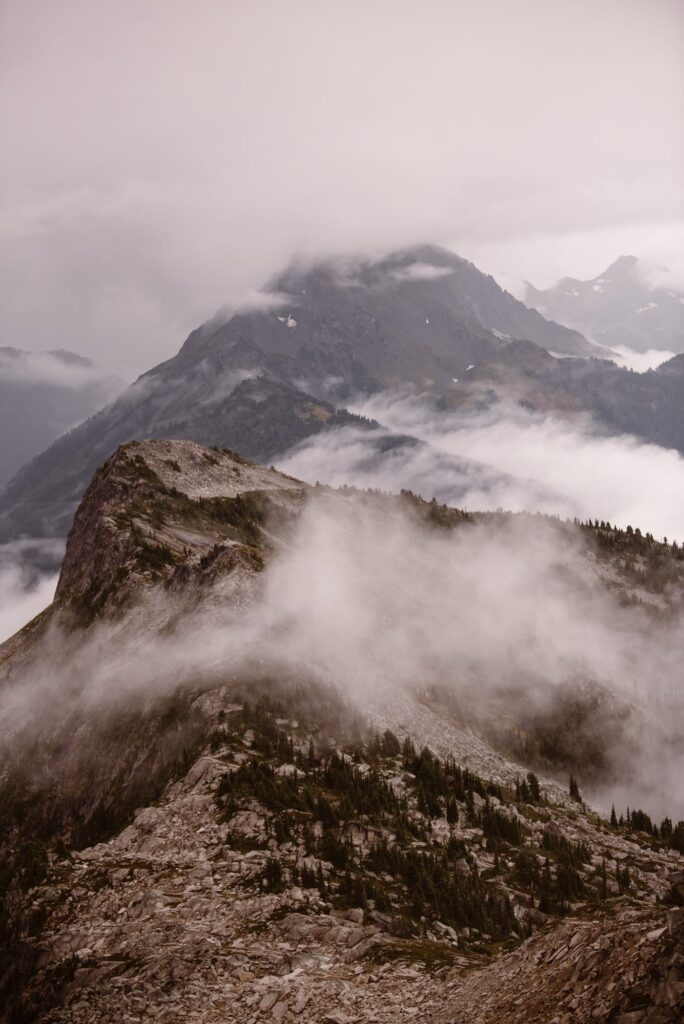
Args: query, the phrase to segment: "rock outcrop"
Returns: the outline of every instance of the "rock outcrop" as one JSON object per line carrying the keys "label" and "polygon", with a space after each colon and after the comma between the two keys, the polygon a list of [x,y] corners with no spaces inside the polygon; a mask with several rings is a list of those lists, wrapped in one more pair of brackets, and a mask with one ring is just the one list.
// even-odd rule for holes
{"label": "rock outcrop", "polygon": [[[534,775],[507,750],[502,729],[496,751],[485,726],[502,712],[494,697],[473,691],[469,705],[455,706],[438,687],[366,692],[354,704],[307,662],[277,666],[257,649],[247,672],[217,658],[199,668],[177,647],[165,655],[181,623],[228,612],[258,601],[269,559],[288,548],[315,489],[227,452],[183,441],[149,441],[124,444],[96,475],[76,517],[54,606],[2,648],[4,732],[0,754],[0,844],[3,856],[0,978],[3,1021],[84,1024],[106,1021],[271,1022],[423,1021],[458,1024],[607,1022],[625,1024],[676,1024],[684,1013],[683,825],[655,828],[641,811],[612,824],[549,776],[563,758]],[[609,588],[650,615],[675,617],[680,606],[682,568],[677,550],[609,527],[553,524],[559,544],[584,544],[581,566],[593,586]],[[401,513],[429,532],[495,528],[501,516],[473,516],[413,497],[321,490],[324,501],[339,502],[352,529],[364,509],[382,523]],[[146,663],[145,690],[126,690],[134,660],[160,662],[160,676]],[[588,689],[594,720],[620,710],[615,696],[601,704]],[[508,707],[511,732],[520,742],[525,729]]]}

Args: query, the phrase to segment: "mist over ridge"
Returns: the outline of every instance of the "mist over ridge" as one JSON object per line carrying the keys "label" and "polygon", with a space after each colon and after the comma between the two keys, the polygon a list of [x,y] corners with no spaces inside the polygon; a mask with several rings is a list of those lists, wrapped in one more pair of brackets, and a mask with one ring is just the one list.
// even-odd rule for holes
{"label": "mist over ridge", "polygon": [[348,0],[344,3],[217,0],[4,0],[0,5],[0,857],[0,1024],[681,1024],[684,1019],[684,16],[682,0]]}
{"label": "mist over ridge", "polygon": [[[108,530],[117,548],[123,541],[112,522],[127,513],[117,497],[111,511],[97,506],[97,487],[106,487],[107,474],[84,503],[80,523],[97,532],[89,539],[78,522],[68,550],[56,607],[80,609],[106,601],[87,634],[73,633],[59,614],[28,651],[26,666],[4,683],[2,721],[11,748],[16,735],[57,728],[75,714],[103,714],[146,705],[178,691],[259,675],[312,676],[332,684],[365,713],[433,691],[445,695],[482,729],[484,717],[519,716],[521,724],[552,712],[565,693],[603,694],[604,709],[586,739],[591,750],[602,728],[602,764],[584,770],[595,786],[628,790],[656,813],[681,813],[678,780],[681,764],[682,697],[678,679],[684,640],[679,614],[683,588],[673,559],[669,576],[657,583],[651,567],[629,574],[622,559],[609,560],[578,527],[541,516],[487,514],[473,519],[408,497],[300,488],[297,481],[265,471],[262,486],[279,488],[262,525],[272,549],[261,572],[248,560],[234,564],[224,540],[209,559],[207,542],[188,560],[188,529],[175,524],[173,488],[151,519],[157,546],[171,544],[170,567],[179,562],[165,586],[119,583],[119,553],[101,578],[96,575],[97,556],[86,573],[81,554],[103,543]],[[183,484],[170,463],[186,456],[187,442],[145,442],[137,449],[174,484]],[[132,606],[116,614],[117,587],[128,586]],[[120,454],[112,460],[111,476],[117,465],[137,467]],[[193,446],[195,474],[203,463],[202,448]],[[226,558],[226,568],[212,574],[213,558]],[[193,486],[208,493],[200,475]]]}

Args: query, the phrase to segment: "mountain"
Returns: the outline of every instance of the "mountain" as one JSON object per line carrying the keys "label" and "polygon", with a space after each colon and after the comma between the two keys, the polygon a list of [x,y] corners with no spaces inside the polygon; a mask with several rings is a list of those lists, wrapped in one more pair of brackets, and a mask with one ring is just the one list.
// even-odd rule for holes
{"label": "mountain", "polygon": [[544,316],[581,332],[588,338],[609,348],[624,346],[637,351],[659,350],[680,353],[684,352],[684,295],[668,288],[649,286],[646,270],[636,257],[630,255],[620,257],[599,276],[587,282],[565,277],[552,289],[538,290],[528,283],[525,300]]}
{"label": "mountain", "polygon": [[601,352],[576,333],[546,320],[498,287],[494,279],[448,250],[433,246],[419,246],[374,260],[341,259],[294,264],[269,282],[264,296],[271,299],[271,308],[236,314],[225,321],[213,321],[190,335],[177,357],[164,366],[164,371],[184,371],[204,360],[223,373],[236,367],[268,373],[312,393],[344,400],[357,391],[374,391],[411,382],[449,390],[454,376],[459,377],[473,360],[498,351],[509,338],[523,338],[565,354],[586,355]]}
{"label": "mountain", "polygon": [[42,451],[59,436],[111,401],[121,389],[121,382],[104,372],[87,359],[65,350],[59,350],[36,353],[9,347],[0,347],[0,435],[4,438],[0,453],[0,487],[16,473],[18,469]]}
{"label": "mountain", "polygon": [[[453,544],[460,563],[474,547],[502,539],[501,552],[520,547],[522,566],[538,563],[540,529],[558,561],[546,598],[551,602],[572,573],[590,610],[597,590],[616,597],[626,616],[644,609],[650,631],[682,605],[684,566],[678,550],[606,524],[582,527],[531,517],[467,514],[413,497],[314,488],[226,451],[183,440],[125,443],[95,474],[76,515],[54,604],[0,649],[3,728],[0,750],[0,893],[0,1020],[83,1023],[124,1019],[347,1022],[355,1020],[472,1024],[630,1021],[675,1024],[684,1013],[684,822],[656,827],[632,798],[626,818],[612,821],[583,803],[575,776],[570,790],[553,778],[573,769],[589,782],[596,750],[606,755],[610,723],[620,730],[614,766],[628,790],[632,741],[653,729],[648,707],[573,685],[573,704],[541,702],[542,723],[516,716],[510,696],[523,681],[509,674],[493,690],[483,677],[454,702],[449,657],[440,661],[440,643],[425,652],[437,671],[389,689],[323,673],[320,643],[332,643],[343,664],[380,673],[371,648],[354,649],[355,609],[364,609],[379,565],[363,578],[364,536],[397,537],[410,616],[421,616],[421,596],[446,594],[435,577],[420,591],[418,563],[434,549],[442,562]],[[409,623],[396,600],[384,609],[380,633],[402,636]],[[295,649],[301,616],[313,622],[315,647]],[[479,718],[485,701],[499,749],[481,732]],[[504,748],[514,739],[527,745],[520,761]],[[331,602],[333,635],[319,614]],[[401,645],[396,666],[413,657],[411,648]],[[329,575],[319,590],[313,563]],[[329,562],[319,563],[321,540],[328,544]],[[466,572],[472,602],[479,582]]]}
{"label": "mountain", "polygon": [[[176,356],[146,373],[115,402],[61,438],[13,477],[0,497],[0,541],[23,536],[64,536],[91,474],[119,443],[134,439],[184,437],[201,443],[234,449],[263,462],[271,462],[308,437],[347,426],[369,431],[379,457],[415,439],[380,436],[375,425],[343,409],[353,395],[407,386],[431,395],[446,408],[481,410],[502,399],[555,415],[589,414],[606,433],[627,433],[684,452],[684,426],[681,415],[684,381],[678,358],[646,374],[635,374],[604,358],[550,354],[575,351],[605,352],[518,302],[472,265],[446,250],[426,245],[371,261],[331,260],[306,265],[296,264],[271,280],[258,307],[215,318],[192,332]],[[480,476],[487,467],[471,465]]]}
{"label": "mountain", "polygon": [[208,362],[202,362],[184,373],[168,364],[143,376],[112,404],[61,438],[27,466],[10,482],[3,493],[0,515],[0,538],[8,539],[23,533],[38,536],[65,536],[88,480],[97,466],[123,441],[153,435],[157,437],[179,436],[221,446],[232,445],[265,461],[311,434],[350,424],[366,427],[369,422],[273,379],[258,376],[243,378],[239,372],[213,373]]}
{"label": "mountain", "polygon": [[242,450],[248,456],[267,462],[311,434],[360,421],[337,407],[355,393],[411,383],[447,392],[471,364],[496,357],[509,346],[509,337],[522,336],[561,352],[583,353],[598,351],[575,332],[547,321],[502,290],[492,279],[447,250],[425,245],[373,261],[332,261],[293,266],[271,281],[264,295],[264,307],[215,318],[190,334],[177,356],[147,372],[111,406],[65,435],[14,478],[1,496],[0,539],[10,539],[20,535],[64,535],[90,476],[101,461],[122,441],[145,437],[183,437]]}
{"label": "mountain", "polygon": [[631,434],[653,443],[684,453],[684,419],[681,413],[684,400],[684,356],[678,355],[654,369],[641,374],[624,369],[609,360],[557,359],[535,346],[522,342],[515,342],[495,357],[473,368],[451,402],[461,408],[480,408],[486,393],[488,401],[513,400],[530,410],[566,416],[582,413],[590,414],[600,429],[615,435]]}

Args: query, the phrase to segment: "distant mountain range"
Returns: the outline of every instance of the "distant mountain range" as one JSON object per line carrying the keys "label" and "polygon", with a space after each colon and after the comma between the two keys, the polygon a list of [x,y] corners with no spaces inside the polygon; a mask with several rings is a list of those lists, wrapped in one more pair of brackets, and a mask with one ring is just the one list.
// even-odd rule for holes
{"label": "distant mountain range", "polygon": [[19,469],[58,437],[113,399],[122,387],[122,382],[81,356],[64,350],[34,352],[8,347],[0,347],[0,436],[4,439],[0,449],[0,487]]}
{"label": "distant mountain range", "polygon": [[[310,435],[352,424],[367,428],[374,425],[343,409],[354,395],[410,385],[429,392],[449,408],[481,407],[506,397],[529,408],[560,413],[589,412],[610,432],[630,432],[654,442],[684,450],[684,369],[677,358],[651,374],[634,374],[596,356],[611,355],[576,332],[543,317],[500,288],[493,279],[453,253],[435,246],[421,246],[374,260],[331,260],[307,264],[297,262],[271,280],[255,306],[216,317],[191,333],[177,355],[146,373],[112,404],[58,440],[17,474],[5,489],[0,504],[0,540],[23,535],[65,535],[83,491],[95,468],[123,441],[146,438],[183,438],[238,451],[267,464]],[[382,444],[415,443],[412,439],[385,440]]]}
{"label": "distant mountain range", "polygon": [[645,269],[636,256],[621,256],[599,276],[587,282],[565,277],[552,289],[538,290],[528,283],[525,302],[537,309],[542,315],[581,332],[588,338],[609,348],[624,346],[640,352],[657,349],[678,353],[684,353],[684,295],[668,288],[653,288],[648,285]]}

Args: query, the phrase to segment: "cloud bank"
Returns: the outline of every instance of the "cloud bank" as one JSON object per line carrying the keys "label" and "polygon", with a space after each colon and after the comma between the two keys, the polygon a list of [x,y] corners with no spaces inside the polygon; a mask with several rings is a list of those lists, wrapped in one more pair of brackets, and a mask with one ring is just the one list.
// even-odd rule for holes
{"label": "cloud bank", "polygon": [[40,385],[44,384],[72,390],[78,390],[96,385],[106,388],[113,395],[118,382],[100,368],[85,360],[68,353],[52,352],[31,352],[12,349],[0,349],[0,381],[18,385]]}
{"label": "cloud bank", "polygon": [[611,350],[618,358],[614,360],[619,365],[642,374],[650,369],[655,369],[670,359],[674,357],[675,353],[666,350],[650,349],[644,352],[639,352],[624,346],[613,346]]}
{"label": "cloud bank", "polygon": [[391,2],[328,4],[198,0],[191,8],[182,0],[98,4],[84,0],[6,0],[1,9],[0,116],[6,152],[0,175],[5,206],[0,223],[0,333],[21,348],[73,347],[131,377],[174,352],[185,335],[233,296],[259,286],[296,251],[328,253],[395,247],[422,241],[446,242],[490,272],[523,275],[543,287],[564,274],[592,277],[623,251],[644,255],[649,243],[684,220],[682,110],[684,90],[684,10],[678,0],[580,2],[427,0],[423,5]]}
{"label": "cloud bank", "polygon": [[54,596],[58,574],[42,576],[32,584],[27,584],[27,580],[19,567],[0,567],[0,644],[20,629],[36,615],[50,604]]}
{"label": "cloud bank", "polygon": [[[438,411],[428,397],[409,392],[384,393],[351,405],[352,410],[382,423],[384,434],[348,429],[311,438],[279,459],[278,469],[307,481],[381,488],[395,492],[403,488],[470,510],[539,511],[568,518],[603,519],[622,527],[636,526],[657,536],[684,541],[684,460],[677,452],[639,441],[629,436],[606,436],[588,419],[578,419],[572,424],[555,416],[535,414],[505,402],[478,414],[451,414]],[[398,445],[379,455],[378,438],[404,434],[422,440],[424,446]]]}
{"label": "cloud bank", "polygon": [[230,576],[193,611],[164,590],[151,596],[121,623],[104,623],[88,635],[51,633],[26,674],[5,683],[0,691],[0,733],[11,746],[25,730],[54,729],[74,710],[90,714],[142,707],[179,686],[197,688],[251,675],[322,679],[339,687],[363,712],[438,684],[466,708],[490,699],[493,714],[510,717],[521,700],[538,709],[551,708],[559,689],[569,684],[578,692],[590,685],[607,688],[627,711],[617,750],[609,749],[616,736],[605,732],[605,754],[620,753],[620,779],[631,788],[631,805],[642,803],[654,813],[684,814],[680,780],[684,765],[682,699],[679,682],[684,643],[682,624],[623,603],[610,586],[610,569],[601,569],[575,528],[535,517],[520,517],[446,531],[419,525],[401,500],[322,493],[312,498],[293,533],[263,575]]}

